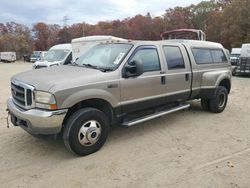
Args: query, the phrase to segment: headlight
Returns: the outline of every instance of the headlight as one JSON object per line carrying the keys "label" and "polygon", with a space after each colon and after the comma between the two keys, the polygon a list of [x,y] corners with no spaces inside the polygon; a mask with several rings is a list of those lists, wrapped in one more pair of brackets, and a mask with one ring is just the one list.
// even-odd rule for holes
{"label": "headlight", "polygon": [[35,91],[35,103],[36,107],[44,109],[56,110],[57,109],[56,100],[53,94],[47,92],[39,91]]}

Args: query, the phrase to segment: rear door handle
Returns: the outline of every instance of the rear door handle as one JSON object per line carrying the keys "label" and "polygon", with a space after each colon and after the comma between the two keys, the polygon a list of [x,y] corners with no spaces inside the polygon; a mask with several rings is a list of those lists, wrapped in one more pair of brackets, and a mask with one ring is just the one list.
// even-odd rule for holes
{"label": "rear door handle", "polygon": [[185,76],[185,80],[188,81],[189,81],[189,73],[186,73]]}

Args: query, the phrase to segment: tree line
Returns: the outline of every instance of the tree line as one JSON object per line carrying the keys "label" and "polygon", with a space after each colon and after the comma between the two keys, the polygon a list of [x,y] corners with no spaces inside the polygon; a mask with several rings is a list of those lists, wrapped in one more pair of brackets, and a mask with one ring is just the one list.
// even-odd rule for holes
{"label": "tree line", "polygon": [[47,50],[53,45],[61,43],[69,43],[74,38],[93,35],[111,35],[123,38],[139,40],[160,40],[160,34],[165,31],[182,28],[199,29],[203,30],[206,34],[207,40],[222,43],[224,47],[230,50],[233,47],[240,47],[242,43],[250,42],[250,0],[212,0],[208,1],[202,1],[198,4],[185,7],[168,8],[162,16],[152,17],[149,12],[145,15],[137,15],[133,17],[120,20],[106,21],[101,21],[94,25],[83,22],[84,23],[78,23],[63,27],[57,24],[36,23],[30,28],[22,24],[12,22],[4,23],[0,23],[0,51],[16,51],[19,58],[24,54],[30,53],[34,50],[42,51]]}

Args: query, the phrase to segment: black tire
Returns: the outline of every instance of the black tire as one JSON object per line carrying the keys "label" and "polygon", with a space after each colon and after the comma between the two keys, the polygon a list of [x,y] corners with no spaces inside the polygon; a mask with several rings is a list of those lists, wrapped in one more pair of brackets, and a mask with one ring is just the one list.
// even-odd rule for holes
{"label": "black tire", "polygon": [[209,99],[205,98],[202,98],[201,101],[201,105],[203,110],[205,111],[209,111],[210,110],[209,103],[210,102]]}
{"label": "black tire", "polygon": [[[109,120],[107,116],[101,111],[97,109],[93,108],[84,108],[77,111],[70,116],[66,122],[65,127],[63,133],[63,137],[64,143],[67,149],[72,152],[78,155],[83,156],[88,155],[97,151],[102,147],[106,140],[108,136],[109,130]],[[101,128],[101,132],[99,136],[99,139],[92,145],[87,146],[80,143],[79,137],[80,131],[84,124],[88,123],[88,121],[92,121],[93,120],[97,122],[98,122]],[[92,133],[88,131],[87,130],[88,134],[92,134]]]}
{"label": "black tire", "polygon": [[211,99],[209,103],[209,107],[211,112],[218,113],[219,113],[223,112],[227,104],[228,98],[228,92],[226,88],[222,86],[220,86],[216,89],[214,98]]}
{"label": "black tire", "polygon": [[232,76],[236,76],[236,69],[235,67],[232,71]]}

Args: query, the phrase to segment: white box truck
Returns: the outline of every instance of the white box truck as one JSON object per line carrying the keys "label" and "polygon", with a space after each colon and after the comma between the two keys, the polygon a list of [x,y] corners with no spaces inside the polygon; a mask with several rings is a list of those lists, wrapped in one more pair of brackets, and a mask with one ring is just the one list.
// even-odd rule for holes
{"label": "white box truck", "polygon": [[16,60],[16,52],[0,52],[0,61],[5,62],[15,62]]}
{"label": "white box truck", "polygon": [[74,63],[78,57],[79,58],[84,52],[85,52],[94,46],[102,42],[108,42],[115,41],[113,42],[122,41],[128,41],[125,39],[112,36],[100,35],[96,35],[94,36],[90,36],[73,39],[71,43],[72,45],[72,59]]}

